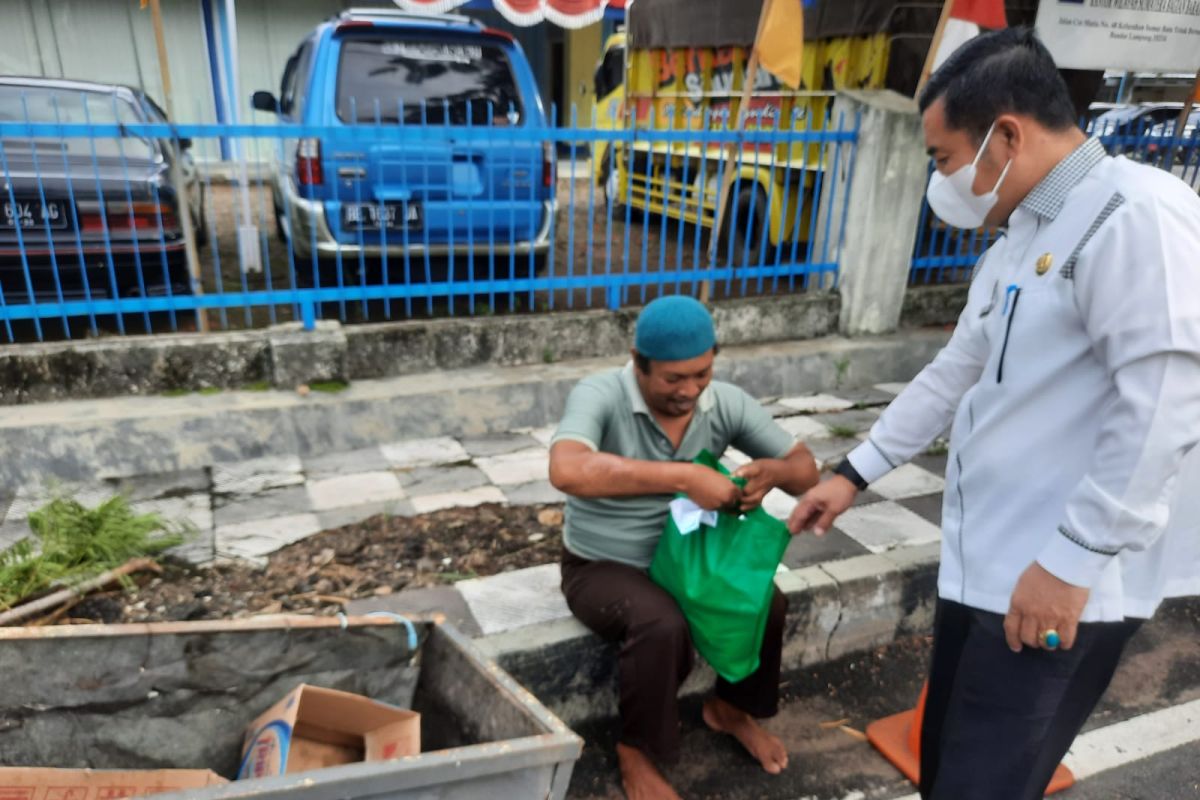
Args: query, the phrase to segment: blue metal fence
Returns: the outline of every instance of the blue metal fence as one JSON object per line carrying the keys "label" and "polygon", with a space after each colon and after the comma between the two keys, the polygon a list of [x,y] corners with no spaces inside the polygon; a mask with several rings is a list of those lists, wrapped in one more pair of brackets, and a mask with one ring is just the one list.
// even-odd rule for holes
{"label": "blue metal fence", "polygon": [[[1082,125],[1088,134],[1099,137],[1110,154],[1119,155],[1170,170],[1200,192],[1200,126],[1196,126],[1197,114],[1192,114],[1189,123],[1176,134],[1176,121],[1155,124],[1148,121],[1107,124],[1102,120],[1093,120]],[[923,202],[910,274],[911,285],[964,282],[969,280],[978,259],[997,237],[995,230],[965,231],[948,227],[931,212],[927,204]]]}
{"label": "blue metal fence", "polygon": [[[0,321],[6,341],[184,330],[243,328],[332,316],[346,321],[619,306],[678,291],[718,298],[803,290],[836,282],[843,224],[847,182],[830,178],[853,163],[857,121],[759,119],[748,131],[732,131],[726,118],[685,116],[640,128],[580,126],[573,108],[568,127],[526,128],[489,113],[487,125],[383,124],[330,127],[132,123],[118,119],[46,122],[35,116],[0,121]],[[707,253],[720,185],[734,169],[726,220],[715,254]],[[198,257],[189,259],[179,192],[190,198]],[[216,164],[223,142],[237,141],[244,164]],[[166,167],[172,157],[185,151],[182,180]]]}

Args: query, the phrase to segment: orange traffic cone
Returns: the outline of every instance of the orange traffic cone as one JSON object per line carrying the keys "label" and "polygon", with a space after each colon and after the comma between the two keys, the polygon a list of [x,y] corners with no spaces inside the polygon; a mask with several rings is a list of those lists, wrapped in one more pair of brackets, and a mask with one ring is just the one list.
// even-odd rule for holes
{"label": "orange traffic cone", "polygon": [[[916,708],[875,721],[867,726],[866,734],[871,744],[912,782],[918,785],[919,777],[921,726],[923,719],[928,687],[926,682],[920,693]],[[1060,764],[1056,770],[1045,794],[1051,794],[1072,786],[1076,780],[1068,768]]]}

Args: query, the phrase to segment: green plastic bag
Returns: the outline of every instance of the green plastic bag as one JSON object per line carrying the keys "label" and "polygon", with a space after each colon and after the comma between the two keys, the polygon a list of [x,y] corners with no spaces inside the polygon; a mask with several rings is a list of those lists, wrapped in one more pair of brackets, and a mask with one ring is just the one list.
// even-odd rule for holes
{"label": "green plastic bag", "polygon": [[[683,534],[670,514],[649,569],[650,578],[674,597],[688,622],[695,648],[722,678],[737,683],[756,671],[773,593],[775,573],[791,538],[785,524],[760,508],[745,514],[720,512],[715,526],[701,524],[697,530]],[[694,462],[730,475],[708,451],[703,451]]]}

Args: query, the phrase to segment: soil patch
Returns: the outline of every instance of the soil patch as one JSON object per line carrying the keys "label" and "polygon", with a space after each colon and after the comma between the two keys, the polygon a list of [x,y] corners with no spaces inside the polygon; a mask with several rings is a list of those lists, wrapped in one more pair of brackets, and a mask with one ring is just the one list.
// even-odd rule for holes
{"label": "soil patch", "polygon": [[229,562],[198,568],[178,562],[165,562],[160,576],[142,575],[131,587],[90,595],[59,621],[117,623],[235,618],[274,613],[336,614],[352,599],[391,594],[405,589],[438,585],[556,561],[561,553],[562,505],[510,506],[491,504],[472,508],[454,508],[413,517],[377,516],[362,522],[317,534],[272,553],[265,566]]}

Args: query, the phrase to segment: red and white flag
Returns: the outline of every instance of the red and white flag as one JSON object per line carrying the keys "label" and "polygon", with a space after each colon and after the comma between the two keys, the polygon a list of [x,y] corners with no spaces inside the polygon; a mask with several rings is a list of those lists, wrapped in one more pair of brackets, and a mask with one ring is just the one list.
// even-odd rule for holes
{"label": "red and white flag", "polygon": [[933,63],[933,71],[942,65],[955,50],[985,30],[1001,29],[1007,27],[1004,4],[1004,0],[946,0],[953,3],[947,23]]}

